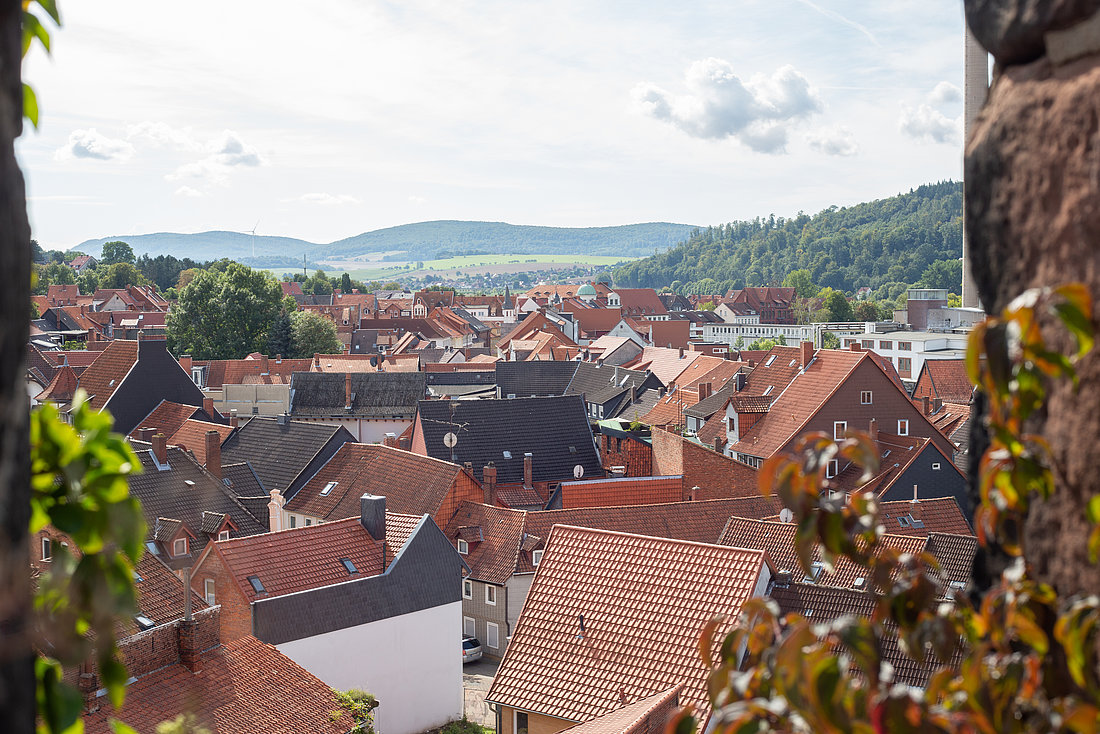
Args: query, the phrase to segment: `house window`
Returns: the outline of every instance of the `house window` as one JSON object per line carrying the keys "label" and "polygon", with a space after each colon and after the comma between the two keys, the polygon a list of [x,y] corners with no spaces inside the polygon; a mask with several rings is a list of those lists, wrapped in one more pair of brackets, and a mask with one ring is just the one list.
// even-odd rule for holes
{"label": "house window", "polygon": [[459,553],[463,555],[467,555],[469,550],[468,542],[462,539],[458,539],[457,544],[457,548]]}
{"label": "house window", "polygon": [[305,526],[307,526],[307,527],[312,525],[312,519],[310,518],[305,518]]}
{"label": "house window", "polygon": [[911,373],[911,358],[899,357],[897,367],[899,372],[907,375]]}
{"label": "house window", "polygon": [[862,340],[861,347],[865,349],[873,349],[874,345],[873,340]]}
{"label": "house window", "polygon": [[204,596],[207,603],[212,606],[215,605],[215,579],[204,579]]}
{"label": "house window", "polygon": [[476,637],[476,623],[475,618],[463,616],[463,635],[469,637]]}
{"label": "house window", "polygon": [[941,463],[937,462],[935,462],[931,464],[931,469],[935,471],[937,471],[941,469]]}
{"label": "house window", "polygon": [[495,587],[490,584],[485,584],[485,600],[486,604],[491,605],[496,605],[496,600]]}
{"label": "house window", "polygon": [[297,526],[297,518],[294,514],[289,516],[290,528],[296,528]]}
{"label": "house window", "polygon": [[906,419],[902,419],[898,421],[898,436],[909,436],[909,421]]}
{"label": "house window", "polygon": [[[541,561],[542,557],[544,551],[541,549],[532,551],[532,566],[538,567]],[[938,468],[938,465],[934,465],[934,468]]]}
{"label": "house window", "polygon": [[515,710],[514,734],[529,734],[529,724],[528,713]]}
{"label": "house window", "polygon": [[462,590],[462,594],[464,599],[472,599],[472,582],[469,580],[463,580]]}
{"label": "house window", "polygon": [[871,405],[873,401],[873,395],[872,391],[861,391],[861,405]]}
{"label": "house window", "polygon": [[218,541],[225,541],[230,539],[230,530],[224,530],[219,532],[218,537]]}
{"label": "house window", "polygon": [[496,623],[486,622],[486,642],[488,646],[493,649],[499,649],[499,627]]}
{"label": "house window", "polygon": [[847,429],[846,421],[835,421],[834,424],[834,440],[839,440],[843,438],[845,433]]}
{"label": "house window", "polygon": [[905,341],[898,341],[898,350],[903,351],[912,351],[912,346],[911,342]]}
{"label": "house window", "polygon": [[181,556],[187,554],[188,548],[187,538],[177,538],[173,544],[173,556]]}
{"label": "house window", "polygon": [[879,341],[879,348],[883,350],[890,350],[894,347],[892,341]]}
{"label": "house window", "polygon": [[43,536],[41,544],[41,553],[42,551],[41,559],[44,561],[48,561],[52,560],[52,546],[50,538]]}
{"label": "house window", "polygon": [[826,477],[831,478],[835,477],[838,473],[839,467],[838,460],[834,459],[828,462],[826,469]]}

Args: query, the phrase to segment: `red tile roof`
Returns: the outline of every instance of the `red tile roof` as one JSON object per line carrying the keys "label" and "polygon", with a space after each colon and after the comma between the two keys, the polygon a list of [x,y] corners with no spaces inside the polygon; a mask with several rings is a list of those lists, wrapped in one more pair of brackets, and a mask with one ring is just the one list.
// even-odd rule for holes
{"label": "red tile roof", "polygon": [[520,546],[524,537],[525,511],[464,502],[443,530],[453,544],[459,536],[467,534],[471,528],[479,528],[481,540],[472,542],[468,539],[468,552],[463,558],[470,567],[472,578],[494,584],[502,585],[516,572],[519,561]]}
{"label": "red tile roof", "polygon": [[623,315],[633,315],[642,316],[668,314],[667,309],[658,297],[654,289],[650,288],[617,288],[612,291],[619,296]]}
{"label": "red tile roof", "polygon": [[[183,618],[184,594],[184,586],[182,580],[163,562],[151,553],[145,553],[134,569],[136,573],[135,586],[140,613],[159,625]],[[193,611],[205,610],[208,605],[200,595],[191,591]],[[127,635],[139,631],[131,619],[127,621]]]}
{"label": "red tile roof", "polygon": [[64,365],[57,370],[49,385],[34,398],[40,402],[50,401],[56,403],[66,403],[71,402],[78,386],[78,379],[76,374],[70,366]]}
{"label": "red tile roof", "polygon": [[555,527],[505,656],[486,698],[490,702],[576,722],[585,722],[621,707],[622,698],[635,702],[683,684],[682,702],[705,714],[710,709],[705,683],[711,669],[698,656],[698,638],[703,625],[717,615],[730,615],[727,630],[753,592],[768,564],[764,552],[564,526]]}
{"label": "red tile roof", "polygon": [[683,499],[682,476],[658,477],[627,477],[565,482],[561,483],[562,509],[569,509],[587,507],[605,507],[625,505],[652,504],[678,502]]}
{"label": "red tile roof", "polygon": [[[180,404],[163,399],[145,418],[140,421],[130,435],[131,438],[137,438],[139,430],[143,428],[152,428],[168,437],[174,436],[194,414],[200,410],[197,406]],[[169,440],[171,445],[178,445]]]}
{"label": "red tile roof", "polygon": [[194,714],[197,723],[215,734],[294,734],[307,731],[325,734],[345,734],[355,726],[349,713],[334,719],[333,713],[342,710],[331,688],[274,648],[249,635],[202,653],[202,672],[196,675],[180,664],[171,665],[144,676],[128,686],[125,705],[119,711],[106,704],[95,713],[84,717],[85,730],[91,734],[106,734],[112,730],[108,720],[116,718],[143,732],[153,732],[161,722],[186,713]]}
{"label": "red tile roof", "polygon": [[[386,496],[388,510],[421,516],[427,514],[434,516],[439,512],[452,489],[457,487],[461,499],[481,499],[481,490],[476,481],[463,467],[442,460],[379,444],[361,444],[348,442],[342,445],[333,457],[286,503],[286,510],[326,520],[360,517],[360,497],[365,493]],[[327,493],[321,494],[333,482]]]}
{"label": "red tile roof", "polygon": [[663,692],[623,705],[619,708],[601,716],[565,730],[571,734],[662,734],[668,721],[679,710],[679,693],[683,686],[675,686]]}
{"label": "red tile roof", "polygon": [[[352,355],[348,354],[330,355],[315,355],[310,370],[316,372],[341,373],[350,373],[373,372],[378,371],[378,367],[371,364],[371,359],[376,359],[379,355],[360,354]],[[420,357],[416,353],[406,354],[385,355],[381,366],[383,372],[415,372],[420,371]]]}
{"label": "red tile roof", "polygon": [[205,466],[207,462],[206,447],[206,433],[212,430],[219,433],[219,444],[224,441],[234,429],[229,426],[193,419],[187,419],[177,431],[168,438],[167,444],[180,446],[191,452],[199,463]]}
{"label": "red tile roof", "polygon": [[684,410],[698,403],[699,399],[697,390],[683,389],[678,386],[673,386],[673,389],[664,396],[659,398],[653,408],[639,418],[640,422],[650,426],[685,426]]}
{"label": "red tile roof", "polygon": [[[357,578],[377,575],[383,572],[382,543],[375,541],[361,524],[358,517],[212,543],[208,552],[216,553],[235,580],[246,599],[268,598],[331,585]],[[340,561],[341,557],[350,559],[359,572],[352,576]],[[248,580],[252,576],[258,577],[265,591],[259,595]],[[205,556],[197,566],[205,562]]]}
{"label": "red tile roof", "polygon": [[138,360],[138,341],[117,340],[110,343],[80,376],[79,385],[89,394],[89,407],[98,410],[102,410],[110,398]]}
{"label": "red tile roof", "polygon": [[649,370],[660,379],[663,384],[668,385],[676,381],[681,374],[697,359],[703,355],[698,352],[685,351],[681,356],[679,349],[647,346],[634,361],[623,366],[630,369],[641,370]]}
{"label": "red tile roof", "polygon": [[935,396],[946,402],[961,403],[965,404],[969,402],[972,395],[974,386],[970,381],[966,371],[965,360],[959,359],[949,360],[925,360],[922,369],[922,373],[918,378],[918,382],[925,377],[931,382]]}
{"label": "red tile roof", "polygon": [[402,549],[419,523],[423,520],[423,516],[386,511],[386,551],[387,555],[386,562],[387,566]]}
{"label": "red tile roof", "polygon": [[841,466],[841,470],[829,483],[830,489],[849,492],[859,489],[869,489],[879,496],[884,495],[906,471],[911,465],[928,452],[933,461],[939,461],[947,465],[946,471],[962,474],[949,457],[944,455],[931,438],[914,436],[899,436],[879,431],[876,442],[879,452],[879,469],[877,474],[869,480],[863,480],[861,467],[853,463]]}

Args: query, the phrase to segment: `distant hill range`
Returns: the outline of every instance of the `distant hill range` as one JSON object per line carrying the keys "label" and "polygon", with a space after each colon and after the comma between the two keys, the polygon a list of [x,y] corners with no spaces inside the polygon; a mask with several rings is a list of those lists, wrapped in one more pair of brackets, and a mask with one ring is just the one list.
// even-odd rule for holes
{"label": "distant hill range", "polygon": [[953,180],[922,186],[897,196],[841,208],[833,206],[811,217],[803,213],[788,219],[769,217],[697,229],[684,243],[667,251],[620,266],[614,270],[615,284],[625,287],[671,287],[679,293],[723,293],[734,287],[780,285],[789,272],[806,268],[817,285],[850,292],[865,286],[875,289],[890,286],[895,289],[917,282],[934,261],[957,261],[962,256],[962,184]]}
{"label": "distant hill range", "polygon": [[387,260],[430,260],[442,253],[446,257],[462,254],[509,254],[602,255],[632,257],[653,255],[687,239],[696,228],[691,225],[667,223],[647,223],[607,227],[569,228],[516,225],[496,222],[432,221],[381,229],[329,243],[315,243],[293,238],[223,231],[188,234],[168,233],[111,236],[82,242],[75,249],[97,256],[105,242],[121,240],[130,244],[136,255],[171,255],[201,261],[227,257],[241,262],[270,267],[301,265],[303,254],[312,262],[330,259],[348,259],[376,253],[402,253],[388,255]]}

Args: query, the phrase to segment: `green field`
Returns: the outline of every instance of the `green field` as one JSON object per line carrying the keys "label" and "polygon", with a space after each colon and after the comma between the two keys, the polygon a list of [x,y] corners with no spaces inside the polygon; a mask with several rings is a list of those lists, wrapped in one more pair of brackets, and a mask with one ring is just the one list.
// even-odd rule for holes
{"label": "green field", "polygon": [[[363,281],[392,279],[404,275],[418,276],[429,273],[456,270],[474,272],[519,272],[548,269],[552,266],[588,265],[609,267],[622,262],[638,259],[634,257],[599,256],[583,255],[535,255],[487,254],[462,256],[443,259],[421,261],[422,267],[417,267],[418,263],[394,263],[390,265],[381,262],[373,263],[374,267],[362,268],[363,262],[350,261],[337,264],[332,261],[321,263],[328,273],[338,273],[348,272],[352,278]],[[272,268],[272,272],[278,275],[288,269]]]}

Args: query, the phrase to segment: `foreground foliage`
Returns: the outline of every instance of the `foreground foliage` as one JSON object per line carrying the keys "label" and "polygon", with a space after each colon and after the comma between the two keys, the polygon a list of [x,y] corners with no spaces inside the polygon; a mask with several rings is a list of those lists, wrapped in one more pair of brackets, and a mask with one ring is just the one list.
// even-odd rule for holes
{"label": "foreground foliage", "polygon": [[[815,624],[796,613],[782,617],[773,601],[757,599],[746,604],[736,628],[715,647],[712,639],[719,619],[705,629],[699,649],[712,669],[710,688],[716,727],[723,732],[1021,732],[1100,731],[1100,598],[1093,596],[1058,597],[1052,588],[1030,578],[1022,531],[1031,503],[1056,491],[1047,448],[1041,437],[1026,433],[1026,419],[1042,407],[1048,379],[1076,380],[1074,364],[1092,348],[1092,301],[1083,286],[1029,292],[973,332],[967,359],[970,376],[989,398],[991,444],[981,459],[981,503],[974,520],[980,545],[1015,559],[998,581],[980,598],[945,584],[934,557],[912,557],[882,546],[875,500],[869,493],[830,499],[825,474],[830,459],[842,457],[863,466],[868,477],[874,473],[878,455],[868,436],[851,434],[838,443],[822,433],[804,437],[793,457],[775,457],[762,467],[761,490],[776,493],[794,513],[801,564],[809,573],[815,544],[827,564],[841,555],[866,565],[879,602],[871,618],[842,617],[829,624]],[[879,640],[896,633],[902,651],[936,669],[923,691],[894,684],[892,666],[881,658]],[[1077,345],[1071,355],[1049,349],[1039,324],[1061,323]],[[1100,497],[1094,497],[1084,511],[1096,528],[1088,542],[1093,563],[1100,551]],[[674,725],[679,732],[689,731],[698,723],[685,711]]]}

